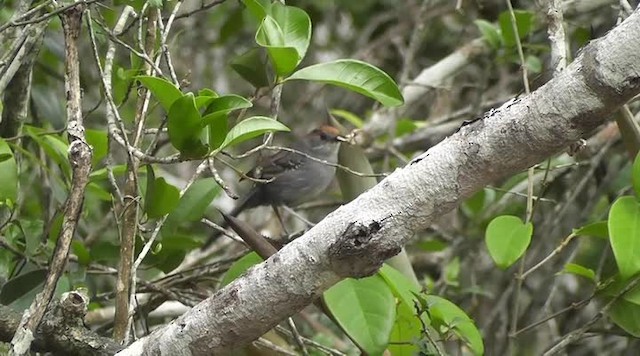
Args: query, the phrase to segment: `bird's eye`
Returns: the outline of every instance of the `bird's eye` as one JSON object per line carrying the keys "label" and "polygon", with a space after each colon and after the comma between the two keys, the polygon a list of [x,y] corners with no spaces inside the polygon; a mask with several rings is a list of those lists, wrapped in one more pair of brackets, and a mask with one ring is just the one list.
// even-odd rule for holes
{"label": "bird's eye", "polygon": [[320,132],[320,138],[323,140],[328,140],[329,138],[329,136],[324,132]]}

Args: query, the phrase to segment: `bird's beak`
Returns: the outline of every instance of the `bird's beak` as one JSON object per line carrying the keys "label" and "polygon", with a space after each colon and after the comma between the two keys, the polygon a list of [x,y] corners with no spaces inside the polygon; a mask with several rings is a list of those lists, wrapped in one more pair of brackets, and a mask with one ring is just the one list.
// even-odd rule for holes
{"label": "bird's beak", "polygon": [[349,143],[350,143],[350,142],[348,138],[344,136],[338,135],[337,137],[336,135],[336,140],[340,142]]}

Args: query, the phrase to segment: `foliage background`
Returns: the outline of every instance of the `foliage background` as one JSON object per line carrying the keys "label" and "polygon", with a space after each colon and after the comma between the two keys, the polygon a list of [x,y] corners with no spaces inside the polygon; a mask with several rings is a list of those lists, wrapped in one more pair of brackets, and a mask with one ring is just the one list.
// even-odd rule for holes
{"label": "foliage background", "polygon": [[[407,248],[416,274],[429,293],[447,298],[466,311],[482,332],[487,354],[540,353],[554,340],[584,325],[602,307],[602,300],[594,298],[595,285],[615,273],[614,257],[605,239],[587,237],[574,240],[563,251],[527,277],[521,287],[513,276],[548,256],[573,229],[605,219],[614,199],[631,191],[631,158],[615,127],[610,125],[588,137],[587,147],[574,157],[562,153],[537,168],[534,181],[536,200],[532,223],[535,227],[524,265],[498,269],[483,243],[486,227],[495,216],[508,214],[525,218],[527,194],[526,172],[488,187],[425,231],[418,232]],[[1,302],[21,312],[31,304],[54,247],[70,177],[66,157],[63,35],[59,19],[51,18],[33,69],[29,115],[18,136],[1,133],[10,144],[19,165],[19,195],[13,206],[3,206],[0,259]],[[341,58],[355,58],[371,63],[389,73],[402,87],[410,84],[413,77],[483,35],[476,20],[499,24],[507,5],[498,0],[454,1],[383,0],[335,1],[286,1],[308,12],[313,24],[312,44],[300,67]],[[463,123],[523,93],[521,66],[514,46],[485,44],[480,54],[473,54],[462,70],[433,87],[415,104],[393,112],[388,131],[377,138],[366,152],[376,172],[390,172],[452,132]],[[108,336],[114,321],[100,316],[100,311],[113,306],[115,271],[120,255],[118,240],[122,226],[120,205],[111,201],[114,193],[102,170],[107,163],[105,101],[85,25],[80,47],[84,118],[89,142],[94,146],[94,175],[86,193],[83,211],[73,245],[71,263],[58,285],[57,294],[85,286],[91,298],[92,321],[88,326]],[[237,94],[250,99],[254,105],[249,111],[230,116],[234,120],[253,115],[271,115],[271,91],[265,88],[257,90],[229,68],[234,58],[253,47],[257,23],[238,1],[222,1],[214,6],[190,0],[183,3],[167,42],[183,92],[210,88],[221,94]],[[221,241],[208,259],[197,255],[211,231],[196,219],[186,222],[170,218],[160,240],[139,271],[139,292],[149,293],[136,327],[140,335],[169,317],[153,319],[147,315],[164,301],[175,300],[190,306],[214,293],[224,272],[246,249],[230,240]],[[327,110],[341,110],[352,113],[351,120],[340,119],[348,127],[367,119],[380,108],[366,97],[330,86],[294,81],[284,85],[278,119],[301,134],[327,119]],[[624,14],[617,1],[563,1],[569,59],[590,40],[604,35]],[[531,22],[522,41],[532,90],[553,77],[545,15],[547,2],[511,1]],[[638,349],[638,320],[614,324],[605,318],[584,339],[567,350],[572,354],[620,354]],[[122,47],[118,47],[113,78],[113,94],[126,125],[131,125],[136,111],[136,94],[141,90],[133,80],[141,61]],[[302,326],[302,333],[343,351],[356,350],[346,337],[317,313],[309,312],[296,319]],[[126,1],[90,5],[99,51],[104,54],[108,38],[102,26],[112,29]],[[182,189],[198,164],[185,162],[171,165],[154,165],[155,175]],[[342,202],[337,185],[315,206],[305,210],[315,222]],[[234,204],[221,189],[209,189],[217,197],[204,215],[219,222],[215,207],[227,209]],[[259,210],[247,216],[247,220],[277,236],[277,223],[263,217],[269,210]],[[164,111],[153,103],[146,123],[148,128],[157,127],[164,118]],[[570,262],[594,271],[594,279],[582,278],[576,273],[562,273]],[[123,171],[127,155],[118,147],[112,149],[112,164]],[[0,12],[0,23],[7,22],[18,4],[6,0]],[[237,173],[219,164],[220,175],[236,190]],[[137,25],[118,37],[124,42],[136,45]],[[161,136],[158,155],[175,154],[166,137]],[[145,238],[150,235],[151,221],[140,215],[140,232]],[[145,197],[147,170],[139,170],[141,197]],[[532,325],[510,342],[514,320],[519,329]],[[245,172],[253,163],[245,159],[233,163]],[[232,148],[236,154],[256,145],[255,141]],[[164,3],[163,16],[169,16],[175,1]],[[184,275],[171,272],[180,265],[192,267]],[[453,343],[447,347],[465,349],[464,343]],[[549,315],[554,315],[547,323],[535,324]],[[125,184],[123,176],[117,177],[118,186]],[[4,110],[13,103],[3,101]],[[137,238],[138,252],[143,240]]]}

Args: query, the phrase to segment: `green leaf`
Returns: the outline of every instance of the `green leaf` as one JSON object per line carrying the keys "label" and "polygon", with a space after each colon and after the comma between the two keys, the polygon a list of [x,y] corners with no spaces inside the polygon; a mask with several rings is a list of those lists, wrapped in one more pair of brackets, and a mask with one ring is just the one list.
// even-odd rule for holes
{"label": "green leaf", "polygon": [[162,8],[163,6],[163,0],[149,0],[149,5],[153,8]]}
{"label": "green leaf", "polygon": [[264,57],[260,48],[253,48],[233,59],[230,64],[231,68],[241,76],[245,80],[257,88],[260,88],[269,86],[269,81],[266,69],[266,64]]}
{"label": "green leaf", "polygon": [[351,112],[344,110],[336,109],[334,109],[330,111],[331,115],[336,117],[341,118],[352,124],[354,127],[358,128],[362,128],[364,124],[364,122],[362,118],[361,118],[357,115]]}
{"label": "green leaf", "polygon": [[25,125],[24,128],[26,133],[43,149],[47,156],[53,160],[60,168],[66,178],[71,178],[71,167],[67,155],[68,147],[68,143],[59,136],[45,133],[45,130],[37,127]]}
{"label": "green leaf", "polygon": [[340,59],[332,62],[317,64],[298,70],[285,80],[306,80],[331,84],[351,90],[374,99],[386,106],[392,107],[402,105],[404,100],[398,87],[391,77],[381,70],[367,63],[361,61],[349,59]]}
{"label": "green leaf", "polygon": [[283,46],[295,48],[298,55],[298,63],[304,58],[310,43],[312,30],[312,26],[310,18],[306,12],[299,8],[291,6],[286,6],[279,3],[274,3],[271,8],[271,15],[281,28],[283,35]]}
{"label": "green leaf", "polygon": [[18,176],[17,165],[13,153],[5,140],[0,137],[0,153],[6,157],[8,157],[0,162],[0,202],[4,203],[8,200],[16,203],[18,195]]}
{"label": "green leaf", "polygon": [[354,342],[368,354],[375,355],[382,354],[388,343],[389,337],[395,321],[395,301],[390,289],[379,275],[369,277],[357,280],[349,278],[338,283],[324,293],[324,299],[328,308],[337,321]]}
{"label": "green leaf", "polygon": [[227,114],[235,110],[245,109],[253,106],[251,102],[244,97],[231,94],[233,95],[227,95],[216,98],[210,101],[204,113],[205,117],[203,117],[203,125],[209,124],[206,119],[206,116],[214,114],[218,114],[222,113]]}
{"label": "green leaf", "polygon": [[0,154],[0,163],[1,163],[8,160],[13,158],[13,154],[7,153],[4,153]]}
{"label": "green leaf", "polygon": [[172,211],[168,217],[164,227],[174,230],[180,224],[187,222],[199,221],[204,215],[211,202],[219,193],[222,190],[213,178],[197,179],[185,192],[180,199],[176,208]]}
{"label": "green leaf", "polygon": [[640,337],[640,306],[629,302],[623,299],[616,300],[608,311],[608,314],[612,321],[630,334],[637,338]]}
{"label": "green leaf", "polygon": [[270,2],[267,0],[258,1],[260,0],[242,0],[243,3],[253,16],[260,22],[267,14],[267,10],[270,6]]}
{"label": "green leaf", "polygon": [[208,152],[208,148],[202,141],[202,134],[203,130],[201,117],[196,105],[194,97],[192,93],[188,93],[174,102],[169,110],[167,127],[169,138],[173,146],[180,151],[182,155],[192,158],[202,157]]}
{"label": "green leaf", "polygon": [[280,76],[285,76],[294,71],[300,61],[297,50],[292,47],[284,47],[284,34],[276,21],[271,16],[267,16],[263,19],[256,35],[256,43],[261,46],[266,48],[269,55],[269,57],[275,68],[276,73]]}
{"label": "green leaf", "polygon": [[512,265],[515,261],[521,257],[526,250],[530,242],[533,231],[533,225],[530,223],[524,224],[519,217],[505,215],[494,218],[487,227],[485,237],[485,241],[491,256],[497,265],[501,268],[505,269]]}
{"label": "green leaf", "polygon": [[378,274],[385,282],[391,290],[395,297],[397,298],[409,308],[413,308],[416,300],[415,294],[420,292],[417,286],[399,271],[385,263],[378,273]]}
{"label": "green leaf", "polygon": [[304,10],[294,7],[275,4],[271,8],[271,15],[266,15],[263,19],[256,33],[255,39],[257,44],[266,48],[270,58],[275,67],[276,73],[280,76],[285,76],[291,73],[303,59],[305,55],[309,45],[311,37],[311,20]]}
{"label": "green leaf", "polygon": [[454,257],[444,268],[444,279],[446,284],[453,286],[458,286],[459,284],[460,265],[460,261],[459,257]]}
{"label": "green leaf", "polygon": [[622,292],[629,284],[631,280],[622,280],[619,275],[614,277],[614,280],[609,284],[602,290],[600,292],[603,296],[614,297],[621,296],[621,298],[629,302],[640,306],[640,286],[635,287],[625,293],[621,295]]}
{"label": "green leaf", "polygon": [[209,134],[209,147],[214,149],[220,146],[224,140],[228,132],[227,116],[232,111],[252,107],[252,103],[243,97],[235,95],[226,95],[212,100],[208,105],[204,113],[202,120],[202,126],[208,126]]}
{"label": "green leaf", "polygon": [[255,116],[246,119],[240,122],[229,131],[225,138],[224,142],[216,149],[219,151],[229,146],[237,144],[258,136],[266,132],[279,131],[290,131],[288,127],[279,122],[268,117],[260,116]]}
{"label": "green leaf", "polygon": [[89,265],[92,261],[90,253],[81,241],[73,241],[72,244],[73,253],[77,256],[78,260],[78,263],[83,266],[89,266]]}
{"label": "green leaf", "polygon": [[632,183],[636,196],[640,198],[640,153],[638,154],[637,154],[634,160],[632,168]]}
{"label": "green leaf", "polygon": [[474,22],[480,31],[482,36],[493,49],[498,49],[501,45],[501,37],[499,29],[491,23],[483,19],[479,19],[474,21]]}
{"label": "green leaf", "polygon": [[174,102],[183,96],[182,92],[172,83],[162,78],[151,76],[138,76],[134,77],[141,82],[146,88],[148,88],[164,109],[165,109],[168,113]]}
{"label": "green leaf", "polygon": [[626,280],[640,271],[640,205],[634,196],[623,196],[615,201],[610,209],[608,222],[610,241],[621,277]]}
{"label": "green leaf", "polygon": [[106,130],[98,130],[86,129],[85,133],[87,141],[91,146],[93,150],[92,163],[94,167],[107,155],[108,149],[108,139]]}
{"label": "green leaf", "polygon": [[251,267],[258,264],[264,260],[256,253],[252,252],[235,261],[229,269],[225,274],[220,283],[220,287],[226,286],[245,272]]}
{"label": "green leaf", "polygon": [[94,182],[90,182],[87,186],[86,188],[87,194],[90,194],[96,198],[101,200],[104,201],[109,202],[113,201],[111,193],[98,184]]}
{"label": "green leaf", "polygon": [[422,336],[422,326],[419,317],[415,315],[415,309],[403,303],[398,303],[396,310],[396,319],[392,330],[390,334],[388,349],[393,356],[412,356],[418,354],[418,347],[415,340],[419,340]]}
{"label": "green leaf", "polygon": [[[516,25],[520,39],[524,39],[530,33],[533,28],[534,15],[532,12],[520,10],[514,10],[514,14],[516,19]],[[516,45],[516,39],[511,21],[511,15],[508,11],[504,11],[499,16],[499,23],[504,43],[507,47],[512,47]]]}
{"label": "green leaf", "polygon": [[18,275],[5,283],[0,291],[0,304],[7,305],[18,299],[44,282],[47,274],[47,269],[39,269]]}
{"label": "green leaf", "polygon": [[567,263],[564,267],[562,273],[565,273],[572,274],[586,278],[593,282],[595,282],[595,273],[592,269],[576,264],[571,263]]}
{"label": "green leaf", "polygon": [[163,177],[158,178],[153,180],[154,181],[148,180],[148,186],[145,199],[145,211],[150,218],[159,218],[173,211],[178,204],[180,197],[180,193],[179,189],[172,185],[167,183]]}
{"label": "green leaf", "polygon": [[429,307],[430,315],[433,323],[445,326],[450,329],[463,340],[465,341],[475,355],[480,355],[484,354],[484,347],[481,335],[474,323],[466,314],[464,311],[451,302],[438,296],[428,295],[426,297]]}
{"label": "green leaf", "polygon": [[609,238],[608,225],[608,221],[601,221],[593,223],[589,224],[577,229],[573,229],[573,234],[577,236],[591,236],[603,238]]}
{"label": "green leaf", "polygon": [[486,207],[495,201],[496,197],[495,189],[484,188],[473,195],[464,202],[462,206],[463,211],[469,216],[475,218],[481,217]]}
{"label": "green leaf", "polygon": [[448,247],[447,243],[443,241],[435,239],[431,239],[433,240],[426,240],[418,242],[417,246],[421,249],[427,252],[437,252],[442,251]]}

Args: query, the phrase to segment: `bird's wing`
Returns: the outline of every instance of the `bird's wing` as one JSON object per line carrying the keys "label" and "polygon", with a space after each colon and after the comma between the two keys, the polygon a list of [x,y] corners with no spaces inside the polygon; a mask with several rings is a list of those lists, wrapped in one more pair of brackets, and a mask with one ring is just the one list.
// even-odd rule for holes
{"label": "bird's wing", "polygon": [[248,176],[255,178],[266,179],[270,179],[275,177],[290,170],[298,169],[303,162],[304,156],[286,151],[279,151],[279,152],[271,156],[263,158],[256,167],[247,173]]}

